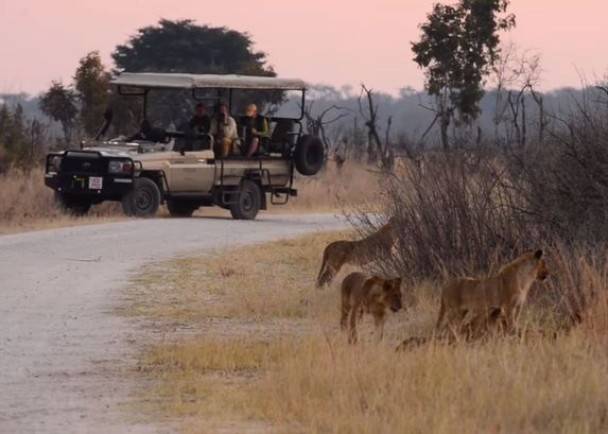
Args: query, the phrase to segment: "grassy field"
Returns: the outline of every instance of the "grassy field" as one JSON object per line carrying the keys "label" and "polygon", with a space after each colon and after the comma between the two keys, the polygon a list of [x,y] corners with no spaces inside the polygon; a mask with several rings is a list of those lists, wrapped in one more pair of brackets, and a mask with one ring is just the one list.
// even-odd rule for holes
{"label": "grassy field", "polygon": [[[434,342],[403,352],[395,352],[396,346],[407,337],[431,335],[437,311],[437,282],[418,283],[414,288],[406,288],[408,309],[389,317],[385,341],[376,344],[370,319],[363,324],[360,345],[349,345],[338,326],[338,285],[321,291],[313,288],[322,250],[332,240],[351,236],[347,233],[326,233],[155,264],[134,279],[127,293],[129,301],[122,314],[141,317],[164,337],[142,352],[136,375],[144,386],[138,391],[138,411],[149,420],[176,420],[184,433],[230,432],[329,433],[596,433],[608,430],[608,340],[602,327],[580,327],[567,333],[547,329],[549,339],[537,334],[472,343],[443,344]],[[542,315],[537,308],[528,308],[524,323],[529,330],[539,326]],[[607,317],[605,305],[596,316]]]}
{"label": "grassy field", "polygon": [[[93,206],[91,212],[85,217],[73,217],[65,214],[55,205],[52,190],[44,186],[44,174],[42,168],[36,168],[29,171],[13,169],[0,176],[0,234],[28,231],[33,230],[122,220],[126,218],[118,203],[109,203]],[[345,203],[360,205],[375,200],[377,193],[378,175],[357,164],[346,164],[342,170],[338,170],[333,162],[329,162],[324,171],[313,177],[296,177],[296,187],[299,191],[299,197],[291,199],[287,206],[270,206],[269,213],[296,213],[334,211],[339,210]],[[216,207],[212,208],[201,208],[195,215],[200,216],[230,215],[228,211]],[[168,212],[162,207],[158,216],[168,217]],[[350,182],[340,182],[347,178]]]}

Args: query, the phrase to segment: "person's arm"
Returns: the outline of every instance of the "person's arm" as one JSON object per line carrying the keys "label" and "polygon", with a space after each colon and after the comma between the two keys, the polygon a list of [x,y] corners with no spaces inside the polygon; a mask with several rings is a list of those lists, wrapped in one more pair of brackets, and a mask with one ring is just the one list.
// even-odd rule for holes
{"label": "person's arm", "polygon": [[238,131],[236,122],[234,118],[230,117],[228,122],[228,126],[229,132],[228,137],[233,140],[234,140],[238,139]]}
{"label": "person's arm", "polygon": [[269,137],[269,125],[268,121],[266,117],[263,117],[262,120],[262,130],[258,132],[261,137]]}

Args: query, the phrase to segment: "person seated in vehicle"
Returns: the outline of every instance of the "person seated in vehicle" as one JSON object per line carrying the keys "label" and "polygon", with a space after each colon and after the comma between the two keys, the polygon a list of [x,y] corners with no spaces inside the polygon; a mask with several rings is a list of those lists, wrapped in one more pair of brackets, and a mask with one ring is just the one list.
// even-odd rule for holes
{"label": "person seated in vehicle", "polygon": [[249,104],[246,109],[246,114],[242,119],[242,126],[244,129],[245,155],[248,157],[252,157],[258,153],[260,149],[261,140],[269,138],[269,124],[267,118],[261,115],[259,115],[257,106],[254,104]]}
{"label": "person seated in vehicle", "polygon": [[207,112],[207,107],[202,103],[198,103],[195,107],[195,112],[189,123],[189,126],[191,130],[198,134],[208,134],[210,130],[211,123],[211,119]]}
{"label": "person seated in vehicle", "polygon": [[234,148],[238,146],[238,135],[236,121],[230,116],[227,104],[221,101],[217,106],[216,112],[210,123],[210,132],[214,139],[214,151],[217,158],[224,158],[232,154],[234,150]]}

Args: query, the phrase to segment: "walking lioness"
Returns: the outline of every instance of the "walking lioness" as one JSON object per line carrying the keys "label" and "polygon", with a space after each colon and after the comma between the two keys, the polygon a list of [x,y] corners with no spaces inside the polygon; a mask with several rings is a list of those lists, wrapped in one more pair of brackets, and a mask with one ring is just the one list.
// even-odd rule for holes
{"label": "walking lioness", "polygon": [[357,341],[356,323],[366,312],[373,315],[376,328],[379,334],[379,340],[382,340],[387,308],[397,313],[402,307],[401,278],[388,280],[377,277],[371,277],[361,273],[352,273],[345,278],[341,287],[341,328],[345,331],[350,314],[349,327],[349,342],[353,343]]}
{"label": "walking lioness", "polygon": [[471,319],[471,331],[475,336],[486,324],[502,319],[508,331],[513,331],[520,315],[521,309],[526,301],[528,293],[534,281],[547,279],[548,273],[541,249],[536,251],[524,254],[501,268],[495,276],[483,279],[461,278],[451,281],[442,289],[440,309],[435,332],[440,333],[446,325],[454,332],[460,332],[466,317]]}
{"label": "walking lioness", "polygon": [[379,257],[389,254],[396,240],[396,220],[393,216],[387,224],[382,227],[376,232],[363,239],[354,241],[342,240],[330,243],[325,249],[323,255],[322,263],[317,280],[317,287],[319,288],[331,282],[331,281],[344,265],[348,263],[354,265],[364,265]]}

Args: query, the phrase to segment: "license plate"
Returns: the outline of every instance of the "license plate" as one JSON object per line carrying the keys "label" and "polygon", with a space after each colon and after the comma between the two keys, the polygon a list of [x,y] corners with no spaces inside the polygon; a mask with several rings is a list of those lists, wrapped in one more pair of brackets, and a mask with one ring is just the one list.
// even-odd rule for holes
{"label": "license plate", "polygon": [[101,190],[103,187],[103,178],[101,177],[89,177],[89,189],[92,190]]}

